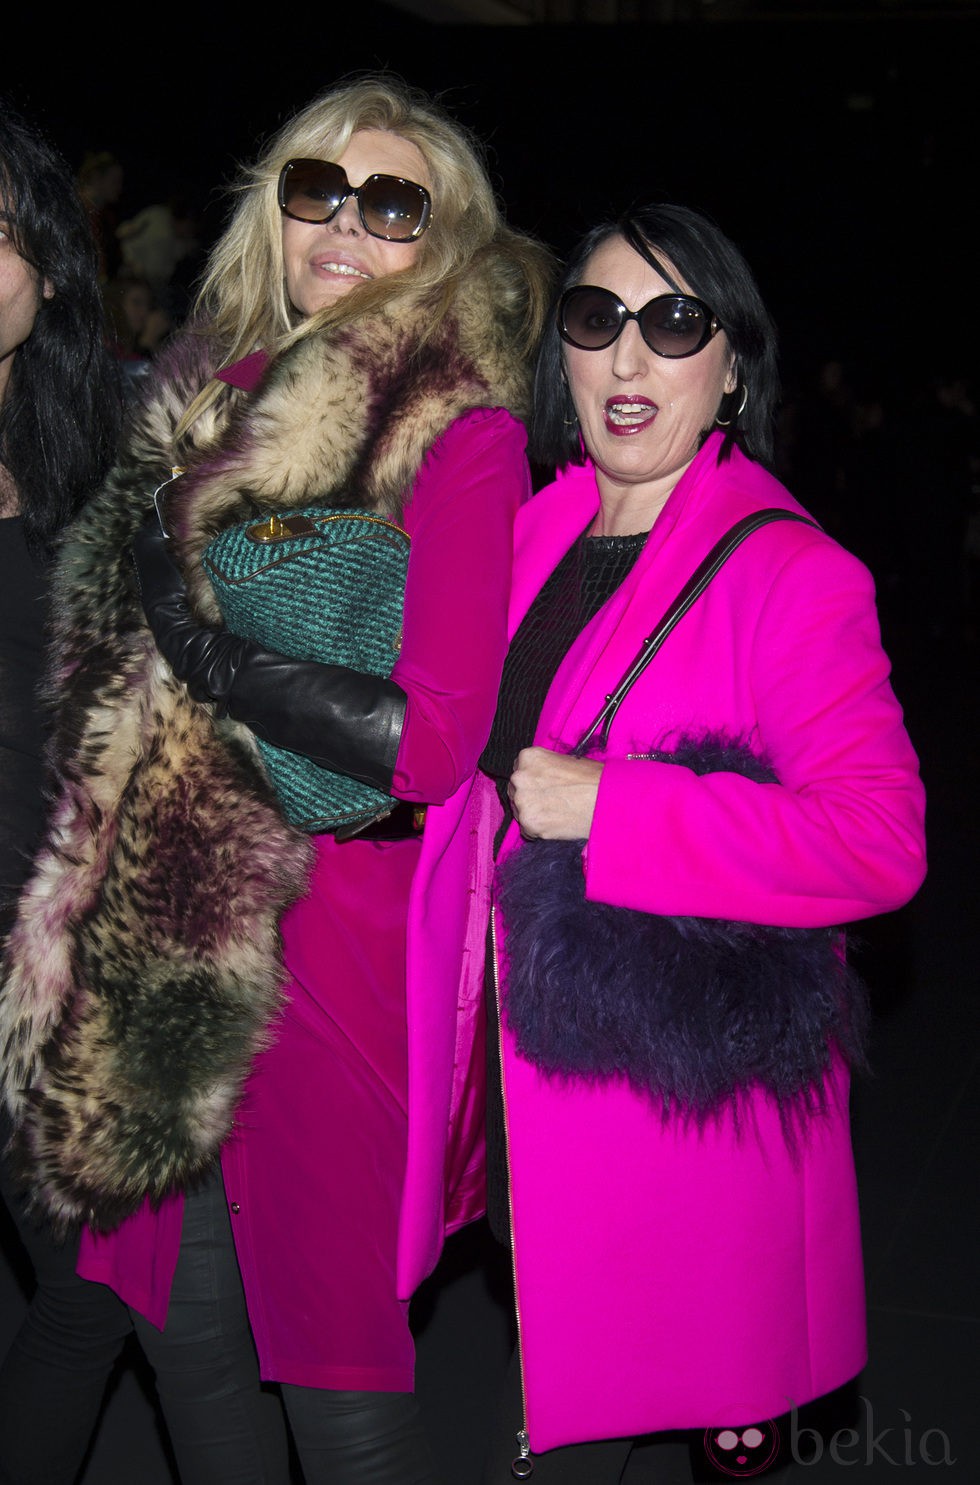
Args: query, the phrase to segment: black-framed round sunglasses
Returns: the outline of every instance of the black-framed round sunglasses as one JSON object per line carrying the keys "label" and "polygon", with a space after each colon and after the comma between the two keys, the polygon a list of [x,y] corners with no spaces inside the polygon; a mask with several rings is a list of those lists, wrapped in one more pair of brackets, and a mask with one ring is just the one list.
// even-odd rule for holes
{"label": "black-framed round sunglasses", "polygon": [[425,187],[406,179],[384,174],[372,174],[358,187],[352,187],[343,168],[334,162],[303,158],[287,161],[280,174],[278,184],[278,205],[286,215],[300,221],[321,224],[331,220],[350,196],[356,200],[361,223],[367,234],[386,241],[407,242],[419,239],[430,224],[432,199]]}
{"label": "black-framed round sunglasses", "polygon": [[722,327],[714,313],[704,301],[692,295],[674,293],[655,296],[637,311],[630,311],[615,294],[605,288],[589,285],[577,285],[566,291],[559,302],[557,320],[559,334],[569,344],[579,349],[594,351],[605,349],[614,343],[629,320],[636,320],[645,344],[658,356],[673,359],[688,357],[700,351]]}

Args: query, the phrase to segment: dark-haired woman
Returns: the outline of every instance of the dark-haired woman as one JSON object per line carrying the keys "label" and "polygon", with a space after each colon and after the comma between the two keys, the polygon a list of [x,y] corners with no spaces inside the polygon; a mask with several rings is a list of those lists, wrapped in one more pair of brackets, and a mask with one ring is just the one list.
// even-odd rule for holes
{"label": "dark-haired woman", "polygon": [[498,1227],[513,1242],[519,1352],[486,1482],[526,1478],[591,1485],[619,1480],[635,1438],[662,1430],[716,1428],[721,1462],[739,1427],[775,1417],[848,1381],[865,1363],[865,1323],[858,1213],[848,1121],[848,1066],[861,1062],[865,1007],[837,954],[836,925],[900,907],[924,876],[923,793],[880,641],[869,573],[811,523],[779,517],[744,539],[675,628],[582,756],[573,756],[596,716],[703,558],[736,522],[762,508],[804,514],[765,468],[776,383],[773,329],[741,254],[709,221],[678,207],[652,207],[591,233],[573,261],[538,370],[535,455],[559,465],[559,478],[519,513],[507,659],[495,725],[483,762],[511,819],[498,856],[494,997],[501,1010],[496,1175],[490,1189]]}
{"label": "dark-haired woman", "polygon": [[[0,107],[0,944],[13,920],[13,905],[40,833],[43,815],[43,722],[36,696],[41,667],[49,559],[58,534],[105,474],[115,448],[120,408],[117,380],[102,344],[102,313],[90,227],[65,165],[32,129]],[[30,1216],[19,1184],[5,1162],[0,1168],[0,1189],[36,1273],[37,1290],[0,1370],[0,1478],[4,1485],[69,1485],[76,1475],[99,1410],[106,1379],[130,1326],[127,1311],[110,1290],[75,1276],[77,1240],[56,1241],[49,1229]],[[0,1113],[0,1139],[5,1148],[9,1132],[6,1113]]]}

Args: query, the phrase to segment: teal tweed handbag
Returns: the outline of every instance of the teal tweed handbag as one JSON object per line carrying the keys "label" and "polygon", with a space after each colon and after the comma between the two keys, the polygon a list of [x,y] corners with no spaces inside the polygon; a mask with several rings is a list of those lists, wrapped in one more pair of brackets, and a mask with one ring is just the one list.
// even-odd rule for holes
{"label": "teal tweed handbag", "polygon": [[[366,509],[309,507],[278,513],[229,528],[216,536],[204,550],[203,563],[227,627],[235,634],[289,657],[333,663],[388,678],[399,654],[410,537],[400,526]],[[256,743],[287,820],[311,834],[341,829],[345,835],[388,814],[395,802],[380,790],[257,738]]]}

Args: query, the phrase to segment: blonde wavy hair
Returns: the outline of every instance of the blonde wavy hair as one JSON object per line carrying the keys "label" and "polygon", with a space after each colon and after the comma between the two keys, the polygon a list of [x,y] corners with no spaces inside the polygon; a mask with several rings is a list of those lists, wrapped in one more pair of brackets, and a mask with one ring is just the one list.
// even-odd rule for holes
{"label": "blonde wavy hair", "polygon": [[[221,345],[223,365],[230,365],[260,347],[273,355],[307,335],[327,327],[348,324],[386,304],[425,300],[430,312],[427,334],[437,332],[468,269],[487,251],[509,270],[501,275],[501,318],[515,326],[515,353],[530,356],[543,328],[551,280],[551,257],[543,245],[506,227],[486,171],[479,142],[428,96],[390,75],[364,75],[329,90],[288,121],[234,188],[241,197],[228,228],[214,248],[198,296],[194,318],[198,330]],[[301,320],[286,294],[277,183],[282,167],[291,157],[338,158],[356,132],[371,129],[387,131],[413,143],[427,162],[434,210],[414,265],[402,272],[358,285],[314,315]],[[228,392],[222,383],[210,382],[188,408],[175,432],[179,441],[209,408],[212,415],[194,430],[193,443],[210,442],[225,421],[215,404]]]}

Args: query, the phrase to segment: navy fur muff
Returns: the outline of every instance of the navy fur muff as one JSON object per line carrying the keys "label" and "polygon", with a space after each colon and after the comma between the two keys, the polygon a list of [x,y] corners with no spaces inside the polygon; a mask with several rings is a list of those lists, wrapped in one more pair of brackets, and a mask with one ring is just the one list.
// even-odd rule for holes
{"label": "navy fur muff", "polygon": [[[870,1016],[866,986],[843,958],[843,935],[839,928],[790,928],[697,917],[669,917],[585,900],[581,841],[524,841],[497,870],[497,902],[505,925],[508,968],[502,1014],[521,1055],[549,1075],[593,1081],[622,1076],[661,1107],[664,1114],[679,1113],[701,1121],[737,1103],[740,1093],[760,1086],[775,1098],[785,1121],[823,1105],[824,1080],[835,1044],[851,1068],[866,1069],[866,1042]],[[777,782],[774,772],[740,743],[710,738],[644,756],[703,774],[727,769],[760,783]]]}

